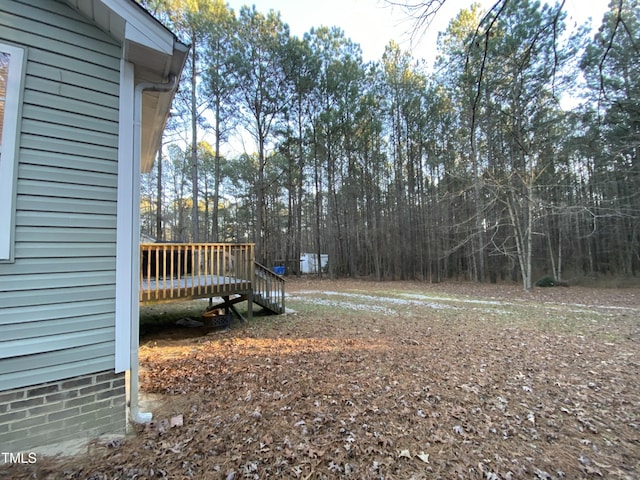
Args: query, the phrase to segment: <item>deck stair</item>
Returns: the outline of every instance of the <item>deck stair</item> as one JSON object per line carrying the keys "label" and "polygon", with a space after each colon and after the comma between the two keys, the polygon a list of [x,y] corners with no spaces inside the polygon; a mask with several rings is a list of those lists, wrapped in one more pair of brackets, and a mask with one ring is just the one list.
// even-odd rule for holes
{"label": "deck stair", "polygon": [[277,314],[281,314],[285,312],[285,279],[271,270],[257,262],[255,262],[253,289],[253,302],[272,313]]}

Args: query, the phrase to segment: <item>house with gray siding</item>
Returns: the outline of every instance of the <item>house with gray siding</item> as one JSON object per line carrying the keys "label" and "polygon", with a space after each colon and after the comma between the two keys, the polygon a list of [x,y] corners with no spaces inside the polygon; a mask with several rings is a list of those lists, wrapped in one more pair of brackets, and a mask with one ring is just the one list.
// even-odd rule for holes
{"label": "house with gray siding", "polygon": [[139,225],[139,173],[152,165],[189,48],[133,0],[2,0],[0,7],[0,451],[22,452],[71,439],[91,438],[108,433],[124,433],[128,415],[139,421],[149,417],[137,409],[137,384]]}

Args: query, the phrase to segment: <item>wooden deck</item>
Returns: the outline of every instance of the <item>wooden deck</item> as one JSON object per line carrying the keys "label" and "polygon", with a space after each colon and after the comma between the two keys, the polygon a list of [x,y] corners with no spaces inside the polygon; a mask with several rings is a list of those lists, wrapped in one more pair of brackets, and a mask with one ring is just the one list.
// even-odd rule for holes
{"label": "wooden deck", "polygon": [[233,244],[223,243],[142,243],[140,247],[140,303],[165,302],[201,298],[210,298],[219,297],[224,300],[223,305],[229,307],[240,301],[249,301],[249,316],[251,316],[253,302],[275,313],[284,313],[284,279],[255,262],[254,243]]}

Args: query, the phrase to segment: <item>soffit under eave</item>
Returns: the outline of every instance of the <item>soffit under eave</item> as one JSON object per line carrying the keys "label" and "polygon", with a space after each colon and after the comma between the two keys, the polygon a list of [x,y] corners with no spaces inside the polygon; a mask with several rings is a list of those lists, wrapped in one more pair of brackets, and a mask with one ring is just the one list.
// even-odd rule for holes
{"label": "soffit under eave", "polygon": [[182,58],[175,59],[176,53],[178,57],[185,56],[189,46],[184,45],[176,39],[175,35],[133,0],[63,0],[69,5],[110,35],[123,46],[123,55],[124,59],[134,64],[142,81],[164,82],[172,74],[178,75],[184,63]]}
{"label": "soffit under eave", "polygon": [[142,95],[142,111],[140,168],[143,173],[149,172],[152,168],[154,163],[156,154],[161,145],[162,136],[166,122],[167,121],[173,96],[167,93],[147,92]]}
{"label": "soffit under eave", "polygon": [[148,91],[142,93],[142,127],[141,150],[141,172],[149,172],[153,166],[156,154],[161,145],[163,131],[170,113],[171,106],[183,68],[186,62],[189,49],[186,45],[176,42],[174,53],[171,57],[166,57],[165,74],[159,77],[156,72],[135,65],[135,83],[147,82],[158,83],[165,83],[175,77],[177,86],[170,92],[160,92]]}
{"label": "soffit under eave", "polygon": [[175,35],[134,0],[61,0],[80,13],[103,30],[122,43],[127,39],[170,55],[174,48]]}

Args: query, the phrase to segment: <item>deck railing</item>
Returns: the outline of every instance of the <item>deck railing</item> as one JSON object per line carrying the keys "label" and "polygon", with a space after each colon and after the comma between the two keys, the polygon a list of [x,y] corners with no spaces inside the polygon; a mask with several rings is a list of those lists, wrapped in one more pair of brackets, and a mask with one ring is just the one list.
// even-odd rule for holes
{"label": "deck railing", "polygon": [[256,262],[255,267],[255,273],[253,289],[253,295],[254,301],[271,311],[279,314],[285,312],[285,283],[284,278],[276,274],[260,264]]}
{"label": "deck railing", "polygon": [[145,302],[177,299],[202,298],[249,291],[254,277],[254,244],[202,243],[141,243],[140,270],[140,301]]}

